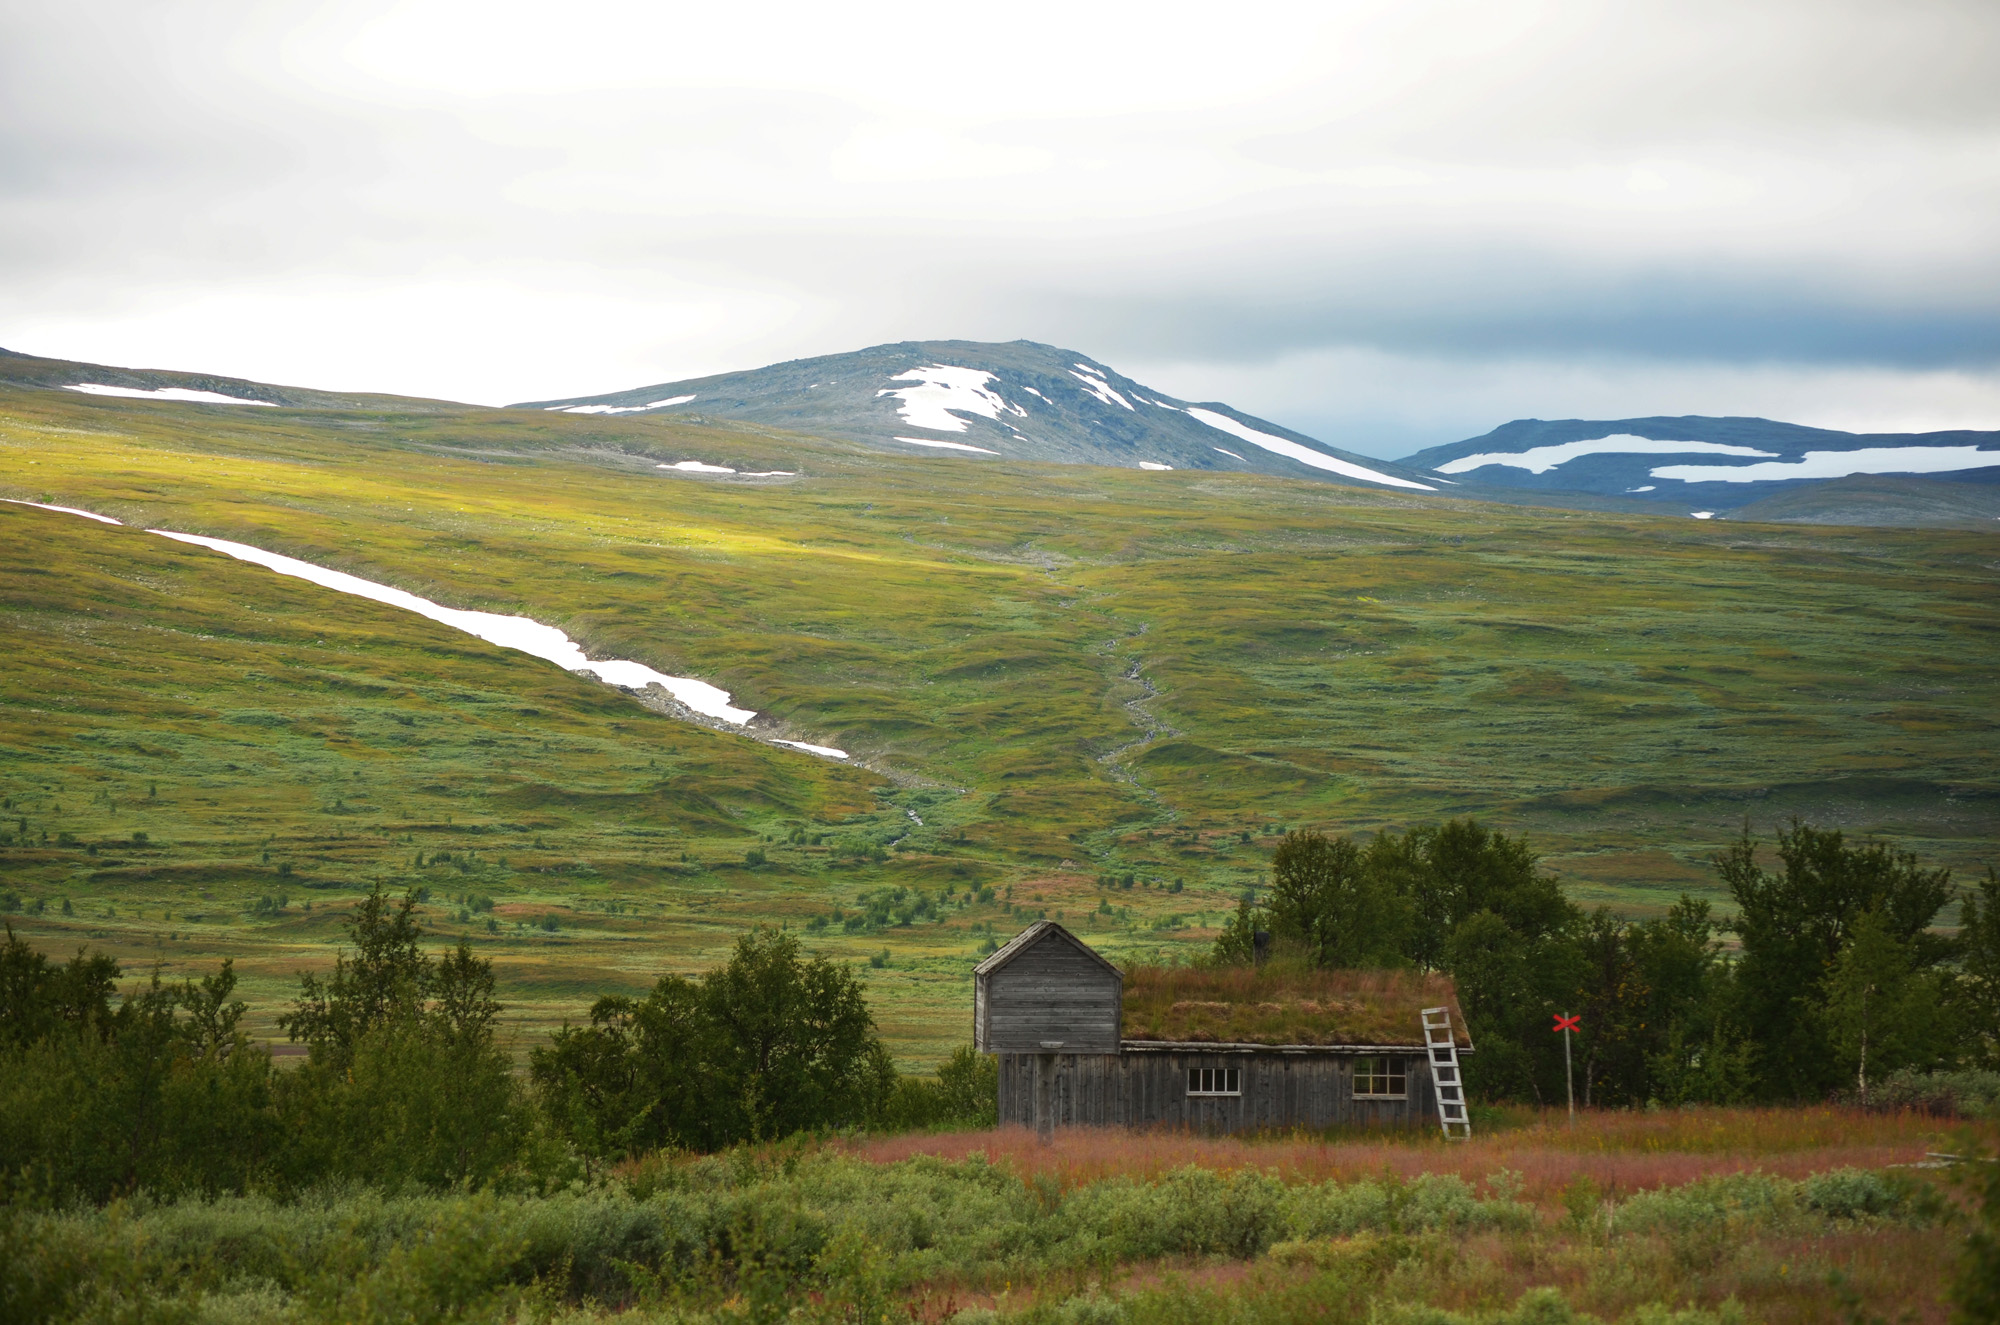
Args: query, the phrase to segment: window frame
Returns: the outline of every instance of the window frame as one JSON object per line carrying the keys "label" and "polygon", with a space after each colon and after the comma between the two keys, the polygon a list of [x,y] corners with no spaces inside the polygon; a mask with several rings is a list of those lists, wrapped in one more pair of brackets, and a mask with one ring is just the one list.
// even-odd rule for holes
{"label": "window frame", "polygon": [[[1358,1056],[1353,1060],[1350,1076],[1351,1097],[1357,1100],[1405,1100],[1409,1099],[1408,1082],[1408,1061],[1404,1055],[1376,1055]],[[1364,1080],[1370,1088],[1363,1089]]]}
{"label": "window frame", "polygon": [[1191,1099],[1241,1098],[1241,1067],[1230,1066],[1209,1068],[1191,1067],[1187,1069],[1186,1096]]}

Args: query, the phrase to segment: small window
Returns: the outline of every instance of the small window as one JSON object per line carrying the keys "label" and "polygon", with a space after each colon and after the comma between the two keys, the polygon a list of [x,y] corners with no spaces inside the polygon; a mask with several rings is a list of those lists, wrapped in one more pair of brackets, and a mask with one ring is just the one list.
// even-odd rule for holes
{"label": "small window", "polygon": [[1235,1096],[1241,1094],[1240,1081],[1240,1068],[1188,1068],[1188,1095],[1193,1096]]}
{"label": "small window", "polygon": [[1353,1094],[1357,1098],[1401,1098],[1407,1095],[1404,1060],[1399,1056],[1361,1057],[1355,1060]]}

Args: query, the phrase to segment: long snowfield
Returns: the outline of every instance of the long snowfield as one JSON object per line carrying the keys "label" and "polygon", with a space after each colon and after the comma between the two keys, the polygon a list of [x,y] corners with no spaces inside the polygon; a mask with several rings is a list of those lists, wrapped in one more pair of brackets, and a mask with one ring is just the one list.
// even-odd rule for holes
{"label": "long snowfield", "polygon": [[[1649,469],[1650,477],[1692,483],[1713,482],[1740,483],[1839,478],[1856,475],[1949,473],[2000,464],[2000,451],[1986,451],[1975,445],[1941,446],[1914,445],[1807,451],[1797,459],[1784,459],[1779,452],[1739,445],[1701,441],[1651,439],[1629,434],[1614,434],[1599,438],[1540,446],[1517,452],[1486,452],[1455,458],[1435,468],[1438,474],[1462,474],[1490,466],[1504,466],[1540,475],[1578,458],[1594,455],[1698,455],[1740,457],[1756,462],[1740,464],[1696,463],[1666,464]],[[1653,491],[1650,486],[1627,490],[1633,492]]]}
{"label": "long snowfield", "polygon": [[91,383],[65,385],[63,389],[96,396],[222,405],[275,407],[273,402],[245,399],[208,391],[173,387],[149,389],[122,387]]}
{"label": "long snowfield", "polygon": [[[641,663],[628,660],[593,660],[561,630],[526,617],[450,608],[406,591],[245,544],[217,538],[151,528],[146,532],[220,553],[328,589],[409,611],[504,648],[523,652],[573,672],[585,672],[608,684],[639,691],[658,684],[693,712],[738,726],[747,725],[757,713],[732,705],[730,693],[699,679],[669,676]],[[78,516],[122,527],[124,522],[86,510],[14,499],[0,499],[15,504]],[[773,742],[828,758],[847,759],[847,752],[831,747],[787,740]]]}

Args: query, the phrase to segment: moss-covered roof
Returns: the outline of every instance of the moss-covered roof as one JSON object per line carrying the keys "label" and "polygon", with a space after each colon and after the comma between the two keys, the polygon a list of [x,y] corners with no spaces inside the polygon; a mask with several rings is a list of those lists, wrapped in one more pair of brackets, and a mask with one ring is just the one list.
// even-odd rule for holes
{"label": "moss-covered roof", "polygon": [[1462,1051],[1471,1047],[1450,978],[1411,971],[1280,969],[1270,966],[1213,968],[1135,967],[1125,972],[1122,1035],[1125,1040],[1278,1045],[1405,1046],[1423,1044],[1422,1009],[1442,1005],[1451,1011],[1454,1034]]}

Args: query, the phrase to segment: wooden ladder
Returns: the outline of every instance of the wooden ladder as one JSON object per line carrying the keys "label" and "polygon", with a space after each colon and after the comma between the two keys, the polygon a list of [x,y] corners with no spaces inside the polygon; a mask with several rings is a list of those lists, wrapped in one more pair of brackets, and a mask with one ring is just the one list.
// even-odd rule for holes
{"label": "wooden ladder", "polygon": [[1433,1079],[1439,1119],[1444,1136],[1448,1139],[1470,1139],[1471,1131],[1458,1056],[1449,1009],[1444,1006],[1422,1009],[1422,1020]]}

